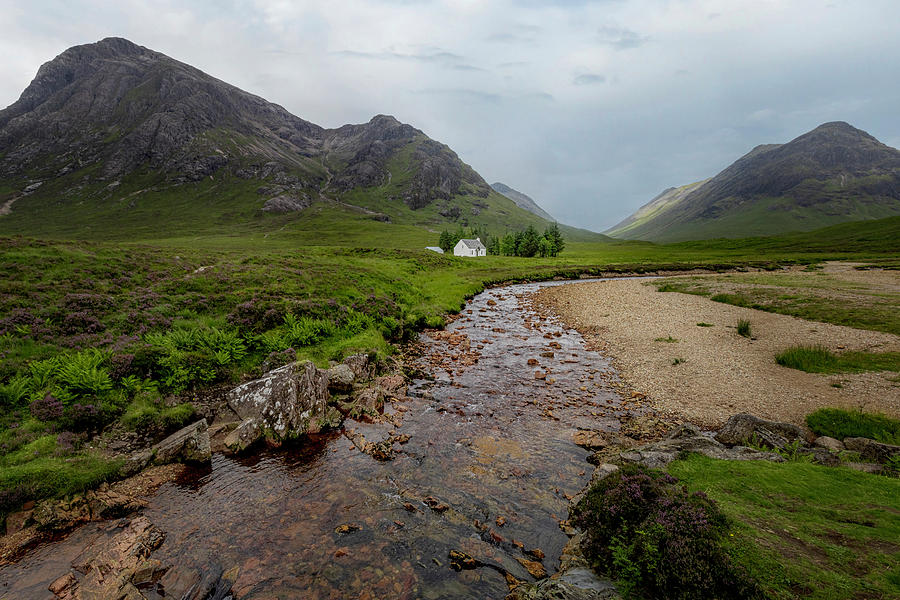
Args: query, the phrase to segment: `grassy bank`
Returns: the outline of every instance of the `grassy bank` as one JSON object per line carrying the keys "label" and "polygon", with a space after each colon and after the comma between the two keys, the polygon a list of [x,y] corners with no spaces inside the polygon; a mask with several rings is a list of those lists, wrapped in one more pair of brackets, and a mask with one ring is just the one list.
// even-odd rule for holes
{"label": "grassy bank", "polygon": [[435,254],[418,248],[433,241],[420,229],[365,220],[365,226],[347,236],[352,224],[328,222],[319,233],[336,245],[308,245],[315,237],[287,223],[283,229],[141,241],[142,229],[127,242],[0,238],[0,462],[0,513],[14,508],[25,498],[71,493],[111,476],[114,470],[101,457],[83,450],[83,442],[112,422],[131,429],[172,430],[190,418],[190,407],[183,404],[208,386],[233,383],[258,373],[265,360],[310,359],[321,365],[361,350],[385,356],[424,327],[442,326],[445,314],[459,311],[466,299],[494,283],[616,273],[640,273],[701,268],[719,271],[752,267],[775,269],[781,264],[808,264],[827,259],[885,260],[892,255],[881,241],[849,251],[797,249],[791,240],[748,241],[744,248],[732,240],[660,246],[641,242],[570,242],[560,257],[541,259],[490,257],[475,260]]}
{"label": "grassy bank", "polygon": [[739,560],[773,598],[847,599],[854,598],[894,598],[900,596],[900,498],[896,479],[862,473],[843,468],[824,467],[802,462],[772,463],[761,461],[720,461],[691,454],[687,459],[673,463],[668,470],[691,489],[704,491],[735,524],[734,534]]}

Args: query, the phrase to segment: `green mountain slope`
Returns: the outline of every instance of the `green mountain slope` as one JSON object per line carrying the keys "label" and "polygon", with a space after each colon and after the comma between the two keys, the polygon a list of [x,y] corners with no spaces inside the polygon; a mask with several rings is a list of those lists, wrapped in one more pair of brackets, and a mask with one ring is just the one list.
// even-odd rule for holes
{"label": "green mountain slope", "polygon": [[326,129],[295,116],[280,107],[164,55],[115,37],[95,43],[71,48],[44,65],[17,102],[0,112],[0,234],[121,240],[227,234],[292,232],[305,242],[330,237],[334,243],[372,242],[387,245],[414,245],[446,227],[480,227],[499,232],[534,225],[542,229],[549,223],[496,192],[448,147],[427,137],[422,131],[382,114],[367,123]]}
{"label": "green mountain slope", "polygon": [[900,215],[900,151],[883,144],[870,135],[843,122],[824,124],[786,144],[759,146],[711,179],[677,197],[668,191],[607,232],[615,237],[666,242],[693,239],[771,235],[793,231],[807,231],[843,222],[876,219]]}

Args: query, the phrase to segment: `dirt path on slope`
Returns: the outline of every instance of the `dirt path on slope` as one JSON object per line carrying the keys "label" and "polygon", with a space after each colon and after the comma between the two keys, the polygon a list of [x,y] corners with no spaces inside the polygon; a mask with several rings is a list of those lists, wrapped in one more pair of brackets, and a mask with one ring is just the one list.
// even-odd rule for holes
{"label": "dirt path on slope", "polygon": [[[617,280],[593,283],[573,284],[542,290],[535,300],[540,309],[560,315],[566,324],[581,331],[590,342],[613,358],[622,378],[636,390],[647,395],[655,408],[707,426],[718,426],[735,413],[748,412],[757,416],[802,424],[804,416],[820,407],[831,406],[865,409],[900,417],[900,382],[896,381],[898,373],[813,374],[778,366],[773,357],[790,346],[820,344],[834,350],[900,351],[900,336],[838,326],[714,302],[700,296],[657,292],[654,286],[638,280]],[[739,318],[751,321],[754,340],[738,336],[735,327]],[[865,272],[855,272],[853,277],[865,277]],[[697,323],[713,324],[704,328]]]}

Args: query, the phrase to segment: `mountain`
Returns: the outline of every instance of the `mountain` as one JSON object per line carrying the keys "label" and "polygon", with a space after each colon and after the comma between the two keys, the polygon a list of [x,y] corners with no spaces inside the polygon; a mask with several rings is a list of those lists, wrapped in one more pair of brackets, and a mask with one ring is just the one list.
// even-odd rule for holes
{"label": "mountain", "polygon": [[553,217],[538,205],[531,197],[508,186],[500,182],[496,182],[491,184],[492,189],[510,199],[519,207],[549,221],[556,221]]}
{"label": "mountain", "polygon": [[843,222],[876,219],[900,215],[900,151],[883,144],[869,134],[843,122],[830,122],[823,125],[787,143],[758,146],[711,179],[665,191],[628,218],[605,232],[614,237],[655,241],[668,241],[777,234],[792,231],[807,231]]}
{"label": "mountain", "polygon": [[422,131],[382,114],[365,123],[328,129],[295,116],[279,106],[219,80],[191,66],[121,38],[108,38],[96,43],[72,47],[42,66],[19,100],[0,112],[0,233],[78,237],[152,237],[245,229],[260,231],[320,228],[327,224],[350,235],[362,220],[432,229],[450,224],[501,229],[547,224],[495,191],[447,146],[427,137]]}

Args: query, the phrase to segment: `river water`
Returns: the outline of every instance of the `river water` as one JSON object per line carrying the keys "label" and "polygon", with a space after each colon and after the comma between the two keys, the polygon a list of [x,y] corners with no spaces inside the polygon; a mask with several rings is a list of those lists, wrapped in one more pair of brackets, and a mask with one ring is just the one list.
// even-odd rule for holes
{"label": "river water", "polygon": [[[535,580],[520,560],[538,561],[552,574],[567,538],[558,523],[567,517],[568,498],[582,489],[591,474],[586,451],[572,441],[577,429],[616,430],[622,401],[616,393],[617,378],[606,358],[587,349],[581,335],[533,312],[528,298],[545,283],[497,287],[475,297],[445,331],[421,335],[419,366],[434,377],[412,382],[409,400],[387,405],[386,412],[393,422],[362,424],[349,421],[344,425],[377,442],[391,433],[410,436],[390,462],[380,462],[357,450],[347,435],[336,433],[316,438],[299,449],[268,450],[252,457],[214,455],[210,469],[193,470],[180,481],[162,485],[142,512],[168,536],[152,557],[174,566],[163,580],[168,595],[201,576],[210,577],[237,565],[241,572],[233,590],[235,598],[503,598],[508,592],[506,573],[526,582]],[[16,564],[0,568],[0,598],[51,598],[46,586],[66,571],[85,545],[116,533],[111,523],[90,523],[59,541],[34,548]],[[486,565],[470,570],[454,571],[447,556],[451,550],[463,551]],[[423,501],[430,496],[437,510]]]}

